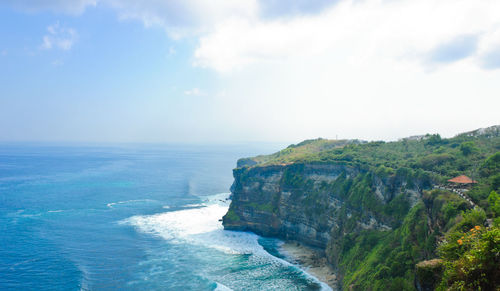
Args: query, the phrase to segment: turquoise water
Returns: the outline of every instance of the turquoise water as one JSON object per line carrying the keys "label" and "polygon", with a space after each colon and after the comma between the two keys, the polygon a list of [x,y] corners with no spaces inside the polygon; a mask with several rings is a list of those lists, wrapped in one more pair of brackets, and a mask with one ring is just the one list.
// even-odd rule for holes
{"label": "turquoise water", "polygon": [[279,147],[267,146],[123,146],[106,147],[71,146],[3,145],[0,150],[0,290],[280,290],[319,290],[326,287],[297,267],[269,253],[276,253],[280,240],[259,237],[252,233],[224,231],[219,220],[228,208],[227,193],[232,181],[232,170],[238,158],[273,151]]}

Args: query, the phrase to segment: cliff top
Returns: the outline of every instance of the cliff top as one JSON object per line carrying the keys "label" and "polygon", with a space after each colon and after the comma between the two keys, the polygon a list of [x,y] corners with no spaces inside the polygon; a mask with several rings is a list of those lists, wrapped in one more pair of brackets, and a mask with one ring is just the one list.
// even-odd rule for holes
{"label": "cliff top", "polygon": [[280,151],[272,154],[240,159],[237,164],[237,168],[274,165],[287,165],[293,163],[338,163],[360,167],[366,169],[376,170],[381,176],[390,175],[397,171],[423,171],[442,180],[465,174],[474,178],[478,175],[477,170],[481,163],[488,157],[500,151],[500,125],[490,127],[459,134],[451,138],[443,138],[438,134],[432,134],[423,135],[418,138],[404,138],[398,141],[390,142],[379,141],[371,142],[356,140],[330,140],[318,138],[291,145]]}
{"label": "cliff top", "polygon": [[261,155],[249,158],[243,158],[239,160],[237,167],[260,165],[265,165],[286,164],[303,159],[312,154],[326,151],[337,148],[341,148],[350,144],[359,144],[367,142],[356,140],[331,140],[320,138],[303,141],[297,144],[293,144],[278,152],[268,155]]}

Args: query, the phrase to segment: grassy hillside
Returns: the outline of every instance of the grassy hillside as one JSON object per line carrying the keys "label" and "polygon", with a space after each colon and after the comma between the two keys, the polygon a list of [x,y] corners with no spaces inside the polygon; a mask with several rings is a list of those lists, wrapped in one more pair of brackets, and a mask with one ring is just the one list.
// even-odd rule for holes
{"label": "grassy hillside", "polygon": [[268,155],[260,155],[255,157],[240,159],[238,162],[238,166],[268,165],[288,163],[301,160],[310,155],[315,154],[329,150],[343,147],[349,144],[359,144],[364,142],[356,140],[331,140],[319,138],[317,139],[307,140],[295,145],[291,145],[281,151]]}

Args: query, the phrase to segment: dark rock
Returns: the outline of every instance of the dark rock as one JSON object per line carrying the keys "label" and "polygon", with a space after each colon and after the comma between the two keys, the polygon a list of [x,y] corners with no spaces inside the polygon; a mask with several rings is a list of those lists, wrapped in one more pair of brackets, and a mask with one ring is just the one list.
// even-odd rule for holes
{"label": "dark rock", "polygon": [[421,263],[416,264],[416,270],[415,287],[420,291],[430,291],[434,290],[441,280],[444,269],[442,260],[438,259],[429,260],[420,262]]}

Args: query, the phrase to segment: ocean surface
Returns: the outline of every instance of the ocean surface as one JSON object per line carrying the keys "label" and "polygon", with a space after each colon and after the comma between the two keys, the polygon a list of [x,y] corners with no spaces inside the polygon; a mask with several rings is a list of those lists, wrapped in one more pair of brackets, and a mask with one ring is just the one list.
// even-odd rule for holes
{"label": "ocean surface", "polygon": [[224,231],[219,220],[225,213],[230,202],[226,200],[232,181],[232,171],[238,158],[276,151],[279,145],[225,146],[124,145],[116,146],[56,146],[25,144],[0,144],[0,290],[319,290],[328,288],[300,268],[285,261],[279,253],[280,240],[260,237],[252,233]]}

